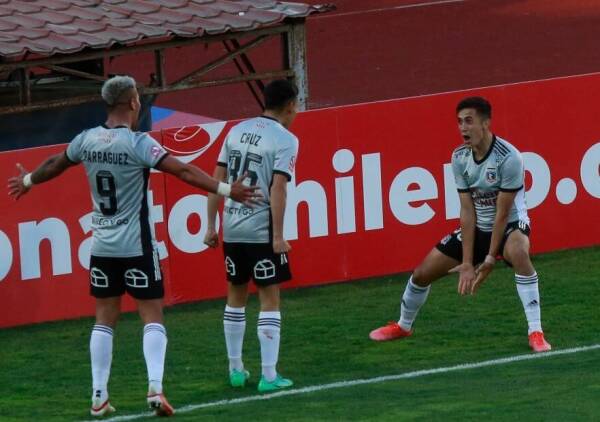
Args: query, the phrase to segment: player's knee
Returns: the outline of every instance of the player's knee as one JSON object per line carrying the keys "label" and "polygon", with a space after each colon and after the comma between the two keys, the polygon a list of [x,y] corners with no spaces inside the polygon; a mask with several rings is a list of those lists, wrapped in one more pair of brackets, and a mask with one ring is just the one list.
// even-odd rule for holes
{"label": "player's knee", "polygon": [[233,289],[230,288],[228,293],[227,304],[233,307],[243,307],[246,305],[248,293],[247,294],[246,286],[243,286]]}
{"label": "player's knee", "polygon": [[163,320],[162,299],[150,299],[148,300],[138,300],[137,302],[138,312],[140,317],[144,324],[154,323],[158,323],[162,324]]}
{"label": "player's knee", "polygon": [[264,312],[279,311],[280,305],[279,300],[274,298],[261,298],[260,305],[260,310]]}
{"label": "player's knee", "polygon": [[261,311],[278,311],[280,304],[280,297],[278,287],[279,286],[273,285],[271,286],[263,287],[259,287],[259,295],[260,305]]}
{"label": "player's knee", "polygon": [[428,278],[426,271],[421,267],[423,266],[416,267],[412,274],[412,283],[422,287],[427,287],[430,283],[429,276]]}
{"label": "player's knee", "polygon": [[515,268],[518,267],[529,266],[531,263],[528,250],[524,248],[518,247],[509,251],[509,259],[512,264]]}
{"label": "player's knee", "polygon": [[116,326],[121,312],[115,311],[117,312],[96,312],[96,319],[95,323],[101,325],[110,326],[108,327],[115,328]]}

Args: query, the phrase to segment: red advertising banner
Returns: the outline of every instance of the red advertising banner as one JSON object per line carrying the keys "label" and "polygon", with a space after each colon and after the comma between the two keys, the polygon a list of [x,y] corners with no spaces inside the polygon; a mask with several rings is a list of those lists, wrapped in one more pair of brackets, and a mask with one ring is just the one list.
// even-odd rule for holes
{"label": "red advertising banner", "polygon": [[[458,198],[449,166],[451,151],[462,142],[456,126],[455,105],[466,95],[484,95],[493,104],[492,130],[522,150],[527,172],[527,199],[532,226],[532,245],[534,253],[600,244],[600,226],[596,221],[600,212],[600,114],[595,102],[600,96],[600,75],[596,74],[312,111],[300,114],[291,130],[300,138],[300,150],[295,179],[289,183],[285,233],[293,248],[290,256],[294,280],[285,286],[294,287],[356,279],[411,270],[436,242],[458,225]],[[93,314],[93,301],[89,296],[86,265],[89,254],[89,194],[82,168],[74,168],[58,179],[36,188],[18,203],[0,195],[0,327]],[[205,230],[206,194],[171,177],[154,172],[151,183],[151,208],[167,285],[167,304],[224,296],[226,289],[222,251],[206,249],[202,242]],[[220,122],[167,130],[154,134],[173,154],[212,173],[223,138],[233,123]],[[0,153],[0,179],[13,175],[16,161],[31,169],[50,153],[63,150],[64,146]]]}

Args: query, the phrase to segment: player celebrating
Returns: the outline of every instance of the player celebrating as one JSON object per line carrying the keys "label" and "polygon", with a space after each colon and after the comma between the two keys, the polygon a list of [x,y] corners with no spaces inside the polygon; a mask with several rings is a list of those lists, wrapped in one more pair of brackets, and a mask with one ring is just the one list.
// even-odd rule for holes
{"label": "player celebrating", "polygon": [[402,298],[400,320],[374,330],[370,334],[371,340],[382,341],[404,338],[412,335],[412,325],[419,310],[426,300],[432,283],[450,272],[459,272],[458,290],[460,294],[474,294],[492,270],[499,254],[514,268],[517,291],[523,305],[528,324],[529,345],[536,353],[550,350],[551,346],[545,341],[541,325],[538,277],[529,257],[529,237],[530,230],[525,201],[524,186],[524,169],[521,154],[514,146],[490,132],[491,106],[486,99],[479,97],[471,97],[461,100],[456,109],[459,129],[465,144],[454,150],[452,157],[452,168],[460,199],[460,228],[440,241],[415,270],[409,279]]}
{"label": "player celebrating", "polygon": [[249,204],[257,195],[252,187],[244,187],[241,179],[230,185],[217,181],[196,167],[185,164],[172,157],[149,135],[131,130],[136,126],[140,109],[140,103],[135,81],[131,77],[117,76],[106,81],[102,88],[102,97],[108,108],[108,117],[105,124],[82,132],[74,138],[65,151],[50,157],[33,172],[28,173],[17,163],[21,175],[9,179],[9,193],[17,199],[28,192],[33,185],[45,182],[58,176],[69,167],[83,162],[87,175],[93,200],[92,224],[93,236],[90,264],[91,295],[96,298],[96,321],[91,333],[90,346],[93,386],[91,416],[102,416],[116,411],[110,404],[107,386],[111,367],[114,331],[120,312],[121,296],[126,292],[136,299],[138,311],[143,322],[143,348],[149,383],[147,402],[158,416],[170,416],[175,411],[164,397],[162,383],[167,342],[166,330],[163,324],[162,301],[164,294],[163,281],[150,218],[147,197],[150,167],[172,174],[190,185],[228,196],[232,199]]}
{"label": "player celebrating", "polygon": [[[247,173],[249,185],[261,187],[262,199],[254,209],[227,200],[224,206],[223,243],[228,284],[228,296],[224,316],[224,328],[229,364],[230,384],[235,387],[243,387],[249,377],[249,372],[245,370],[242,360],[242,352],[245,329],[245,308],[248,296],[248,283],[251,277],[258,287],[260,310],[258,321],[258,335],[261,349],[262,375],[257,390],[263,393],[293,386],[292,381],[279,375],[276,370],[279,351],[281,318],[279,284],[291,278],[287,253],[291,248],[283,236],[283,228],[287,183],[292,178],[298,149],[298,139],[287,130],[297,114],[297,88],[287,80],[276,80],[264,88],[265,110],[261,116],[243,122],[233,127],[227,136],[220,153],[214,175],[217,180],[235,180],[241,173]],[[210,194],[208,204],[208,227],[204,243],[212,247],[218,247],[218,235],[215,229],[215,221],[218,205],[218,197]]]}

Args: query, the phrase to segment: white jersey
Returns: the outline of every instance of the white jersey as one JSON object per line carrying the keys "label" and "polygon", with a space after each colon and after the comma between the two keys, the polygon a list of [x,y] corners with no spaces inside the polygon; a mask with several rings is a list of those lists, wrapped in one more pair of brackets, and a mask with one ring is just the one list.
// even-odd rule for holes
{"label": "white jersey", "polygon": [[82,132],[73,139],[66,150],[66,157],[74,163],[83,163],[87,174],[93,203],[92,222],[93,237],[91,255],[105,257],[129,257],[140,256],[153,251],[155,243],[149,213],[147,196],[150,168],[155,167],[168,154],[161,145],[147,134],[132,131],[126,127],[108,128],[102,125]]}
{"label": "white jersey", "polygon": [[496,211],[497,198],[500,191],[509,192],[517,192],[508,217],[508,223],[516,221],[522,221],[529,224],[525,199],[524,184],[524,167],[521,153],[511,144],[505,140],[494,135],[492,143],[488,152],[481,160],[475,160],[471,148],[464,145],[454,150],[452,157],[452,168],[458,192],[470,192],[474,203],[476,214],[476,225],[481,231],[492,232]]}
{"label": "white jersey", "polygon": [[227,168],[228,182],[232,182],[245,173],[249,173],[246,183],[252,186],[258,185],[263,196],[258,203],[251,208],[229,198],[225,202],[224,207],[223,228],[225,242],[256,243],[268,243],[272,241],[271,213],[270,204],[270,189],[274,174],[278,173],[286,176],[289,182],[293,176],[298,149],[298,139],[275,119],[262,116],[244,121],[231,128],[224,142],[218,158],[218,164]]}

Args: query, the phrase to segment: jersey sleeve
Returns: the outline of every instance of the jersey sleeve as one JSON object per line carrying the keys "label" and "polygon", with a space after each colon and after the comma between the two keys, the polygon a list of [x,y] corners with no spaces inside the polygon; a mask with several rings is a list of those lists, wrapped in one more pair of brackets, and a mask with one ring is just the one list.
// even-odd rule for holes
{"label": "jersey sleeve", "polygon": [[278,143],[278,147],[276,151],[273,173],[285,175],[290,182],[294,174],[298,151],[298,140],[294,135],[283,139]]}
{"label": "jersey sleeve", "polygon": [[85,131],[76,136],[69,144],[65,152],[67,159],[73,163],[77,164],[81,162],[81,158],[82,144],[84,136]]}
{"label": "jersey sleeve", "polygon": [[137,158],[142,165],[146,167],[154,168],[169,154],[156,140],[146,133],[136,133],[137,138],[134,147],[134,151]]}
{"label": "jersey sleeve", "polygon": [[469,192],[470,190],[469,186],[464,174],[463,164],[458,153],[453,153],[452,158],[451,165],[456,187],[459,192]]}
{"label": "jersey sleeve", "polygon": [[524,184],[524,166],[521,154],[510,154],[502,164],[500,170],[500,191],[509,192],[514,192],[520,190]]}
{"label": "jersey sleeve", "polygon": [[228,134],[224,141],[217,159],[217,165],[224,167],[228,167],[229,155],[229,145],[228,147],[229,141],[229,136]]}

